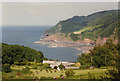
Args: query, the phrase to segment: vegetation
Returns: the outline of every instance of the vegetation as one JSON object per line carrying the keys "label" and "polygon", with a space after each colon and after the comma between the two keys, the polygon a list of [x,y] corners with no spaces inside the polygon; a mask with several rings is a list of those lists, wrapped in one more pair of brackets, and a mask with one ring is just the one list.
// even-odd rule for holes
{"label": "vegetation", "polygon": [[7,73],[10,72],[11,72],[10,64],[4,64],[2,67],[3,72]]}
{"label": "vegetation", "polygon": [[78,61],[83,65],[87,64],[91,64],[91,66],[94,66],[100,68],[98,67],[105,66],[111,66],[112,65],[111,60],[113,59],[111,53],[115,47],[116,45],[113,44],[112,40],[108,40],[107,43],[106,42],[103,46],[99,45],[95,46],[94,49],[90,50],[90,53],[86,54],[81,54],[81,56],[79,56]]}
{"label": "vegetation", "polygon": [[[73,32],[79,30],[84,27],[86,26],[93,21],[101,17],[109,14],[116,13],[117,10],[110,10],[108,11],[104,11],[91,14],[87,16],[75,16],[69,19],[62,21],[61,21],[56,25],[52,28],[46,31],[46,33],[55,33],[59,32],[64,33],[68,33]],[[59,28],[60,27],[59,24],[61,24],[61,28],[62,27],[60,31]]]}
{"label": "vegetation", "polygon": [[40,67],[43,69],[51,69],[50,64],[44,63],[46,64],[44,64]]}
{"label": "vegetation", "polygon": [[58,66],[60,70],[64,70],[65,68],[66,67],[62,64],[61,64]]}
{"label": "vegetation", "polygon": [[[38,51],[35,50],[28,47],[26,47],[18,45],[12,45],[4,44],[3,42],[2,47],[2,60],[3,68],[4,72],[10,72],[11,70],[7,68],[11,68],[9,67],[13,64],[20,65],[26,65],[28,61],[29,62],[33,62],[38,63],[40,62],[41,63],[43,59],[42,60],[43,56],[42,52]],[[7,69],[9,70],[6,70]]]}
{"label": "vegetation", "polygon": [[66,76],[69,77],[73,76],[75,73],[73,69],[67,69],[65,72]]}
{"label": "vegetation", "polygon": [[[120,54],[120,43],[116,44],[113,44],[113,42],[110,38],[103,46],[98,45],[93,48],[95,49],[90,50],[90,53],[85,54],[85,53],[80,55],[78,59],[77,65],[73,65],[75,66],[79,66],[81,68],[76,70],[74,69],[64,69],[64,67],[61,63],[58,67],[63,71],[56,70],[55,68],[55,70],[50,67],[50,64],[44,63],[46,64],[43,64],[36,60],[36,62],[35,63],[34,59],[31,61],[28,60],[28,58],[23,58],[27,60],[25,61],[19,62],[19,58],[18,60],[12,60],[17,62],[13,62],[6,60],[2,59],[4,60],[3,69],[3,78],[10,79],[45,79],[64,79],[62,78],[69,79],[107,79],[105,78],[114,79],[119,79],[120,73]],[[6,44],[2,46],[5,46],[4,51],[2,50],[4,53],[5,54],[6,53],[6,55],[10,55],[15,54],[13,53],[20,54],[18,53],[20,52],[15,53],[17,52],[15,50],[11,50],[13,51],[8,53],[7,52],[8,51],[4,52],[6,48],[6,50],[8,50],[7,46],[13,46],[15,45],[8,45]],[[16,59],[12,57],[12,56],[10,57],[14,59]],[[13,64],[8,64],[8,63],[12,63]],[[23,48],[24,50],[24,46],[22,46]],[[11,49],[10,47],[9,50]],[[38,53],[40,53],[39,51]],[[43,59],[42,57],[41,59]],[[92,65],[92,69],[91,67]],[[17,50],[17,47],[16,48]],[[20,53],[21,54],[21,51]]]}
{"label": "vegetation", "polygon": [[[118,23],[118,18],[120,14],[119,15],[118,10],[107,10],[109,11],[104,11],[91,14],[92,15],[84,16],[75,16],[69,19],[62,21],[61,21],[56,25],[52,28],[48,30],[47,30],[45,34],[63,33],[67,34],[65,35],[65,38],[68,33],[72,33],[70,35],[70,37],[73,41],[82,40],[86,38],[90,38],[90,39],[94,40],[100,36],[101,38],[105,37],[109,37],[111,35],[115,35],[113,36],[117,37]],[[81,36],[81,38],[77,37],[80,36]]]}
{"label": "vegetation", "polygon": [[24,68],[22,70],[24,74],[29,73],[30,73],[30,68],[28,67]]}
{"label": "vegetation", "polygon": [[76,41],[80,39],[78,36],[80,35],[78,34],[71,33],[70,36],[70,38],[74,41]]}
{"label": "vegetation", "polygon": [[118,75],[119,77],[120,75],[120,63],[119,65],[120,61],[120,43],[116,44],[113,44],[112,40],[110,39],[102,46],[98,45],[93,48],[95,49],[90,50],[90,53],[86,54],[81,54],[81,56],[79,56],[78,61],[83,65],[79,68],[81,69],[85,69],[87,67],[94,66],[98,68],[105,66],[114,66],[111,68],[106,72],[107,76],[103,78],[119,79]]}

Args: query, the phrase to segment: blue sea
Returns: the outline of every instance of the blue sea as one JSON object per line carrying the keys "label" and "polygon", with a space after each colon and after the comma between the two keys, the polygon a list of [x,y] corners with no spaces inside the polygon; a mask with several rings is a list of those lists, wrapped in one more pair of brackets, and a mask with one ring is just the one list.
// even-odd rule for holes
{"label": "blue sea", "polygon": [[53,26],[6,26],[2,27],[2,42],[5,43],[10,44],[14,44],[23,45],[40,51],[44,54],[44,57],[47,57],[49,59],[59,60],[63,61],[67,61],[72,62],[77,61],[78,55],[78,54],[82,52],[82,51],[77,50],[73,48],[67,47],[63,47],[51,48],[46,45],[40,44],[36,44],[33,42],[38,41],[42,38],[42,37],[45,31],[52,27]]}

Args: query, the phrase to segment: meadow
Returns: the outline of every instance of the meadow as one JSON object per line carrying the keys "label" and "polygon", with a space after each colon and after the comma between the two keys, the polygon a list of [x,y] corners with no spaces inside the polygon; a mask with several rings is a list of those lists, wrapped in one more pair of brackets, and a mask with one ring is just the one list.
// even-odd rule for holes
{"label": "meadow", "polygon": [[105,72],[106,72],[108,68],[104,67],[91,69],[86,69],[82,70],[78,69],[74,69],[74,73],[75,73],[73,76],[69,77],[66,76],[65,71],[67,70],[62,70],[48,69],[49,70],[42,69],[44,70],[36,69],[32,69],[32,68],[30,69],[31,73],[25,74],[26,73],[22,73],[22,69],[26,67],[24,66],[14,66],[16,67],[11,67],[12,71],[13,72],[7,73],[3,73],[3,78],[11,79],[9,78],[16,79],[23,79],[21,78],[30,79],[34,79],[36,77],[38,79],[52,79],[56,78],[60,79],[62,75],[63,77],[64,75],[65,79],[101,79],[101,77],[105,76]]}

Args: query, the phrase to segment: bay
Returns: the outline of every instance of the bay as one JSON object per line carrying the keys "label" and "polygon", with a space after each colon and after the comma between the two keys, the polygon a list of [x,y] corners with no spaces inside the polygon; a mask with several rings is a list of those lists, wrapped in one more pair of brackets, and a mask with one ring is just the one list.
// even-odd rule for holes
{"label": "bay", "polygon": [[47,29],[51,28],[53,26],[3,26],[2,29],[2,42],[5,43],[10,44],[14,44],[23,45],[40,51],[44,54],[44,57],[48,57],[46,58],[56,60],[67,61],[72,62],[77,61],[78,55],[78,54],[82,52],[82,51],[77,50],[73,48],[67,47],[63,47],[51,48],[46,45],[40,44],[36,44],[33,42],[38,41],[42,38],[42,37],[44,33]]}

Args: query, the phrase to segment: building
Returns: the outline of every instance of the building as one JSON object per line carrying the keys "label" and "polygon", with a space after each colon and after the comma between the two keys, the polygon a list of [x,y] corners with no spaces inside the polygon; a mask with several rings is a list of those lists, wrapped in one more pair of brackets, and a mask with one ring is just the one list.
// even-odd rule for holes
{"label": "building", "polygon": [[[75,69],[80,67],[72,67],[70,66],[75,64],[76,63],[71,63],[63,61],[53,61],[47,60],[43,60],[43,64],[46,63],[50,64],[51,68],[54,68],[56,65],[57,67],[61,64],[62,64],[66,67],[64,68],[74,68]],[[58,69],[59,71],[59,68]]]}

